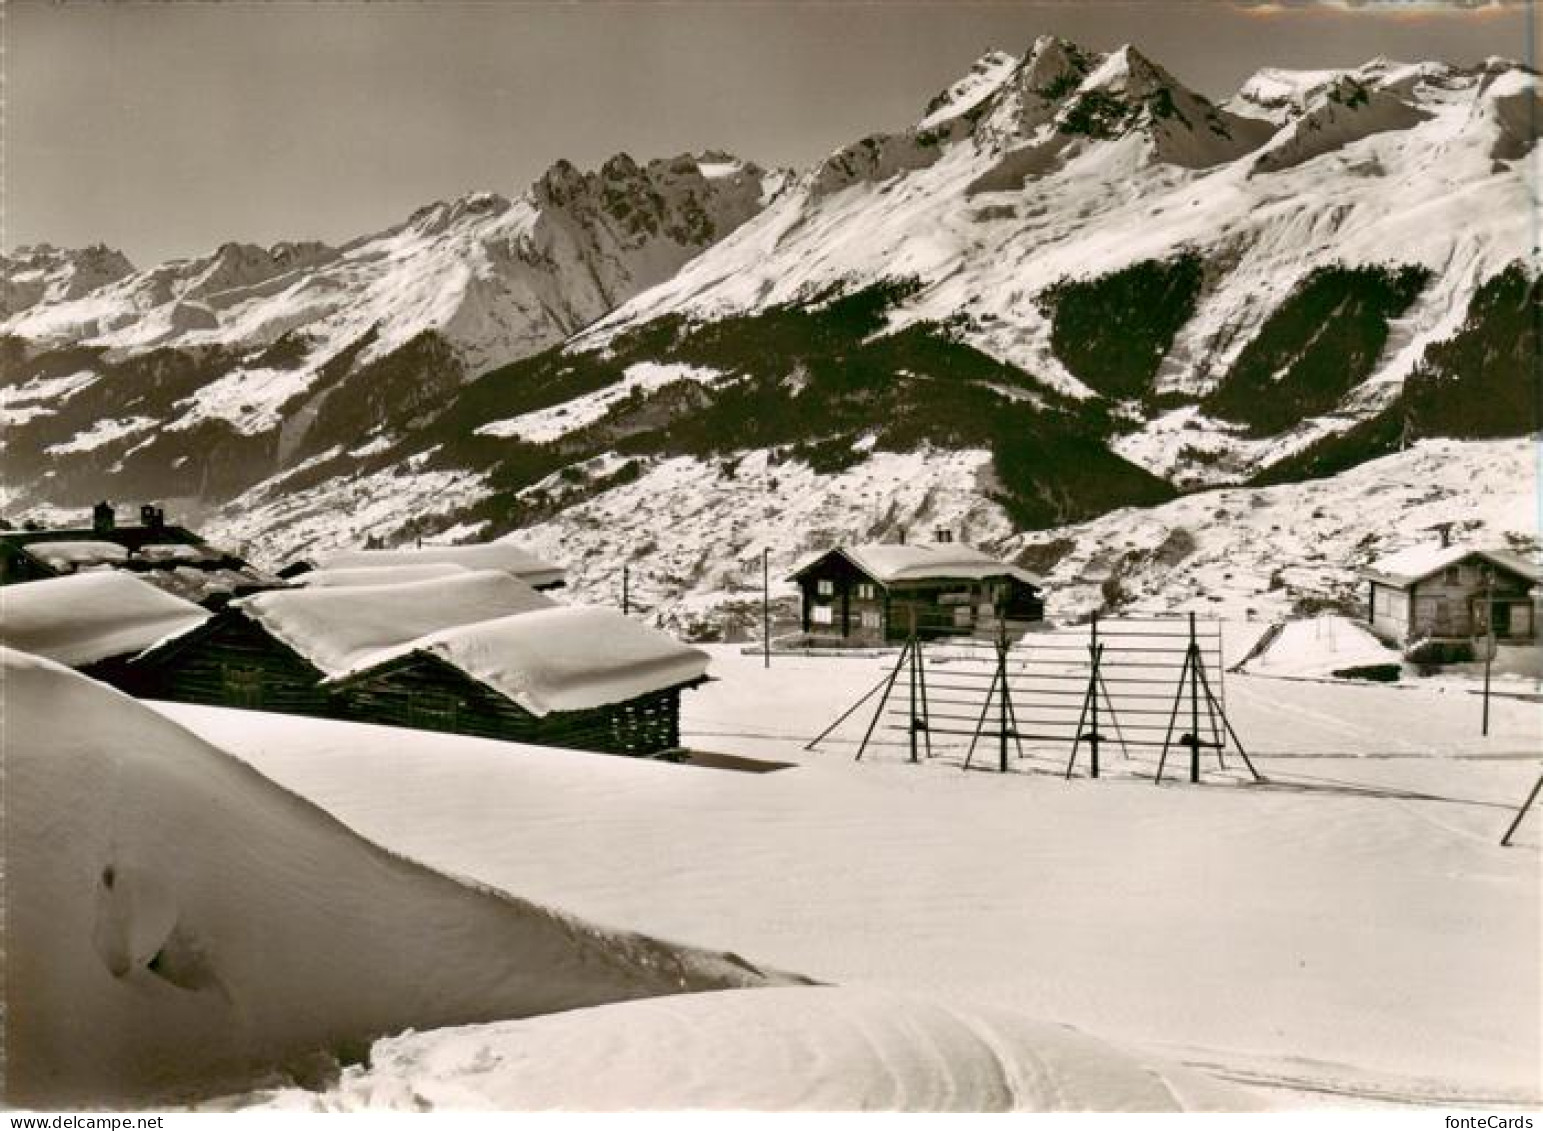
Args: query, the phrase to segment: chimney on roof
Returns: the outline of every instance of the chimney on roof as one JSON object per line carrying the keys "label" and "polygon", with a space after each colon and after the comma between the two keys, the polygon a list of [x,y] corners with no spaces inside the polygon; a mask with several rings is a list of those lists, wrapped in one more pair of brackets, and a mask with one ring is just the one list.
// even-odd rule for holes
{"label": "chimney on roof", "polygon": [[92,513],[92,524],[93,532],[99,534],[106,534],[112,532],[115,527],[115,511],[111,504],[104,500],[94,505]]}
{"label": "chimney on roof", "polygon": [[906,544],[907,534],[906,528],[902,526],[898,530],[898,538],[899,544],[903,545]]}
{"label": "chimney on roof", "polygon": [[152,504],[143,504],[140,508],[140,517],[141,525],[152,531],[160,531],[164,529],[165,523],[164,510]]}
{"label": "chimney on roof", "polygon": [[1454,524],[1450,522],[1436,523],[1430,528],[1436,532],[1442,548],[1449,548],[1451,544],[1451,531]]}
{"label": "chimney on roof", "polygon": [[936,527],[934,531],[933,539],[936,544],[953,543],[953,531],[944,527]]}

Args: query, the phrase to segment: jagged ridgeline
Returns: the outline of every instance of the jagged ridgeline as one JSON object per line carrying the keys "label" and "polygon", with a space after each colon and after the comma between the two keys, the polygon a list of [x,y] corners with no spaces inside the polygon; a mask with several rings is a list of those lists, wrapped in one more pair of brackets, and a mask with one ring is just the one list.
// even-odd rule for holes
{"label": "jagged ridgeline", "polygon": [[[910,452],[927,445],[942,449],[983,448],[992,451],[996,498],[1019,526],[1044,527],[1088,517],[1116,506],[1157,502],[1173,496],[1172,487],[1110,452],[1105,445],[1114,425],[1104,406],[1058,395],[1025,373],[959,341],[948,325],[920,322],[886,333],[886,313],[917,288],[915,281],[893,281],[704,323],[668,316],[613,339],[604,351],[577,353],[556,350],[485,375],[428,432],[436,449],[430,465],[482,467],[493,475],[496,496],[456,520],[485,519],[504,529],[542,518],[540,502],[512,501],[512,494],[557,470],[608,452],[633,460],[680,455],[716,459],[749,449],[776,449],[780,458],[803,460],[818,472],[833,474],[862,461],[868,451]],[[594,421],[544,445],[478,435],[477,430],[497,418],[552,407],[620,381],[628,368],[643,361],[698,366],[725,375],[710,385],[684,379],[647,392],[635,390]]]}

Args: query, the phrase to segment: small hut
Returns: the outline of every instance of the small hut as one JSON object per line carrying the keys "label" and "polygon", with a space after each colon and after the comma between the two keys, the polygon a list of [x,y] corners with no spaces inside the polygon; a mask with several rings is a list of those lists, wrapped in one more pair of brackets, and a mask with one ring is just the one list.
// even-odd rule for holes
{"label": "small hut", "polygon": [[1537,588],[1543,580],[1543,566],[1512,551],[1442,544],[1419,545],[1373,562],[1361,574],[1369,586],[1367,614],[1371,631],[1390,643],[1406,647],[1421,641],[1457,642],[1488,634],[1491,627],[1500,642],[1524,642],[1536,639],[1538,632]]}
{"label": "small hut", "polygon": [[552,606],[551,600],[508,574],[495,571],[467,572],[461,575],[393,585],[347,586],[269,591],[234,602],[207,622],[143,654],[133,664],[164,698],[187,702],[323,716],[333,714],[333,703],[322,681],[351,670],[365,657],[447,628]]}
{"label": "small hut", "polygon": [[292,579],[312,570],[330,570],[419,566],[431,564],[451,564],[470,570],[499,570],[517,578],[539,591],[566,585],[566,576],[563,569],[512,543],[496,541],[488,543],[462,545],[340,550],[317,552],[295,560],[279,572],[281,577]]}
{"label": "small hut", "polygon": [[51,659],[127,691],[142,692],[147,689],[135,679],[130,660],[163,640],[191,632],[210,618],[209,611],[161,590],[134,575],[109,569],[23,583],[0,589],[0,644]]}
{"label": "small hut", "polygon": [[679,748],[679,693],[706,680],[707,654],[607,608],[556,606],[438,632],[360,661],[354,671],[327,681],[336,696],[339,716],[357,720],[633,756],[656,756]]}
{"label": "small hut", "polygon": [[870,643],[904,640],[913,629],[925,637],[993,632],[1003,622],[1029,622],[1043,620],[1043,582],[1038,576],[961,543],[941,541],[930,544],[870,544],[836,548],[820,553],[790,576],[801,588],[803,630],[810,638]]}

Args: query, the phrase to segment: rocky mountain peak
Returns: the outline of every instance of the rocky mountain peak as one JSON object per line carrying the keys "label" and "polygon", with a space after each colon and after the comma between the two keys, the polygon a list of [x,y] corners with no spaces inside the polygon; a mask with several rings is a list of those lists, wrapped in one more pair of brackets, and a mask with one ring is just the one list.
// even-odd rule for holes
{"label": "rocky mountain peak", "polygon": [[57,247],[45,242],[16,248],[11,256],[0,256],[0,269],[4,275],[4,294],[5,312],[8,316],[19,313],[41,303],[53,303],[77,298],[133,274],[135,267],[122,252],[99,243],[76,249]]}

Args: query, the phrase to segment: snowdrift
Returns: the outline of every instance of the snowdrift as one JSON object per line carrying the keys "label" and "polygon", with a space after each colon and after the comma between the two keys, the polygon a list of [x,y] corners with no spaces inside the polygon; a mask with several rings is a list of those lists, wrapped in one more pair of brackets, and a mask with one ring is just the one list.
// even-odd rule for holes
{"label": "snowdrift", "polygon": [[104,571],[41,580],[6,587],[1,601],[0,642],[69,665],[85,665],[141,651],[164,639],[192,630],[208,619],[208,611],[125,572]]}
{"label": "snowdrift", "polygon": [[766,994],[738,991],[606,1006],[537,1019],[406,1035],[377,1043],[369,1069],[349,1070],[325,1093],[286,1090],[254,1098],[258,1107],[331,1111],[396,1109],[637,1111],[644,1110],[867,1111],[1109,1111],[1248,1110],[1252,1100],[1238,1090],[1185,1070],[1140,1058],[1072,1029],[985,1007],[964,1007],[867,989],[821,988]]}
{"label": "snowdrift", "polygon": [[1402,666],[1401,654],[1378,640],[1363,624],[1339,615],[1322,615],[1314,618],[1288,622],[1267,648],[1245,665],[1245,670],[1253,674],[1302,678],[1330,678],[1341,672],[1392,667],[1395,671]]}
{"label": "snowdrift", "polygon": [[316,807],[142,705],[44,659],[0,648],[5,684],[6,1100],[23,1105],[129,1105],[249,1087],[267,1074],[345,1058],[377,1036],[402,1030],[519,1017],[653,995],[800,981],[761,972],[743,960],[593,927],[532,903],[458,881],[372,845]]}

